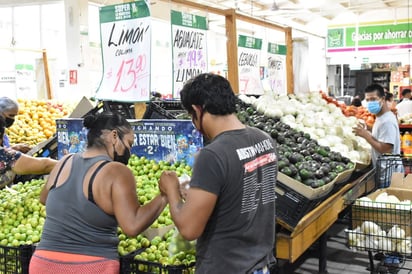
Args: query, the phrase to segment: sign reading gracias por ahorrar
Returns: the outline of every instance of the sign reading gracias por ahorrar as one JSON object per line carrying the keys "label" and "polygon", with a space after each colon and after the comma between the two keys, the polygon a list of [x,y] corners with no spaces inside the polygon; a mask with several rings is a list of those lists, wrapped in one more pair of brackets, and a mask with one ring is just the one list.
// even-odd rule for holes
{"label": "sign reading gracias por ahorrar", "polygon": [[400,23],[396,24],[361,25],[357,27],[353,26],[329,28],[327,39],[328,52],[354,51],[356,47],[361,51],[364,50],[377,50],[390,49],[411,48],[412,30],[409,23]]}

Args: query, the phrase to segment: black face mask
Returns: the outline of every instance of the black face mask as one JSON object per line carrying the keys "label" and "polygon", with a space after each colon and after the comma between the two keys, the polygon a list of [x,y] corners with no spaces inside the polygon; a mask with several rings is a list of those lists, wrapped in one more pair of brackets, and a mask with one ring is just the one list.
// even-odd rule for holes
{"label": "black face mask", "polygon": [[[121,141],[125,148],[124,153],[122,155],[118,155],[117,151],[114,149],[114,161],[122,163],[126,165],[128,164],[129,159],[131,155],[130,150],[125,146],[123,141],[121,139]],[[114,148],[114,144],[113,147]]]}
{"label": "black face mask", "polygon": [[5,123],[7,128],[13,125],[13,124],[15,120],[15,119],[7,117],[5,119]]}

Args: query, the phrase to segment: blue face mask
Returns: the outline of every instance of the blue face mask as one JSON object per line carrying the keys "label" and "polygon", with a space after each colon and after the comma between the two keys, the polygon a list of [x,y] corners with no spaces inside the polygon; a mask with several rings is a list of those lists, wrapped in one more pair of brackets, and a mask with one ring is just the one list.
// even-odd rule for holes
{"label": "blue face mask", "polygon": [[379,101],[369,101],[367,107],[369,112],[373,114],[378,114],[381,110],[382,106],[380,105]]}

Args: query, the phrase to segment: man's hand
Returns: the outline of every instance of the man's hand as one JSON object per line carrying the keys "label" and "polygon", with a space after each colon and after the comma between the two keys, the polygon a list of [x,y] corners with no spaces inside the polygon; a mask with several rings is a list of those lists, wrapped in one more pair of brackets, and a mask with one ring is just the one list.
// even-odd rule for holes
{"label": "man's hand", "polygon": [[179,180],[175,172],[171,171],[163,171],[159,180],[159,188],[161,193],[167,196],[174,192],[175,191],[180,192],[179,187]]}
{"label": "man's hand", "polygon": [[353,126],[353,130],[352,130],[355,135],[365,138],[369,135],[370,135],[370,133],[367,129],[366,125],[362,124],[363,123],[358,123],[354,128]]}

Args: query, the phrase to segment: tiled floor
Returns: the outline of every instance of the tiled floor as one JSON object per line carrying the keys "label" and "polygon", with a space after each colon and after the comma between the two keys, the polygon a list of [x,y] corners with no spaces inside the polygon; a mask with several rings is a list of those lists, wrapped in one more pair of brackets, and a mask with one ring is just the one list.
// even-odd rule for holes
{"label": "tiled floor", "polygon": [[[351,274],[372,273],[369,269],[369,258],[367,252],[357,252],[353,251],[346,246],[346,236],[344,230],[347,226],[343,223],[338,222],[330,228],[327,233],[328,237],[327,246],[327,274]],[[280,270],[276,272],[280,274],[314,274],[319,273],[318,247],[316,243],[302,255],[296,262],[292,264],[282,261],[279,262]],[[398,270],[398,272],[388,272],[386,271],[373,273],[394,273],[405,274],[412,273],[412,259],[406,259],[403,268]],[[376,266],[379,262],[376,260],[374,262]]]}

